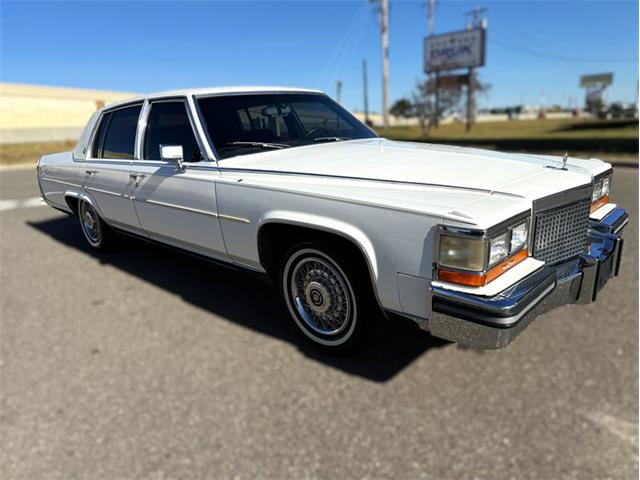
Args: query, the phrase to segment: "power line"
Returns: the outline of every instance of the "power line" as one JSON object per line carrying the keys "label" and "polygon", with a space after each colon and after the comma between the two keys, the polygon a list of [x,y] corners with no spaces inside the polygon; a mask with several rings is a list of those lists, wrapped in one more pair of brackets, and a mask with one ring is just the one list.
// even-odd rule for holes
{"label": "power line", "polygon": [[638,58],[612,58],[608,59],[604,58],[597,58],[577,57],[541,52],[518,46],[490,38],[489,42],[509,49],[536,56],[552,58],[554,59],[572,62],[593,62],[597,63],[600,62],[604,63],[623,62],[637,62]]}
{"label": "power line", "polygon": [[364,14],[367,8],[366,3],[361,5],[354,15],[336,44],[336,46],[329,60],[325,63],[323,68],[315,83],[316,88],[328,89],[329,84],[337,77],[342,75],[344,69],[344,65],[347,65],[349,59],[346,58],[355,48],[359,42],[363,32],[366,20]]}
{"label": "power line", "polygon": [[[520,44],[521,45],[514,45],[520,48],[522,43],[528,45],[537,43],[537,41],[520,39],[510,35],[497,29],[493,29],[493,34],[497,34],[503,36],[507,39],[507,43],[513,44],[513,42]],[[555,58],[546,57],[549,61],[556,62],[556,67],[564,69],[568,71],[575,72],[575,62],[569,62],[565,61]],[[491,43],[493,43],[493,37],[488,40]],[[505,48],[500,45],[494,43],[501,48]],[[542,53],[550,53],[552,52],[545,51]],[[502,40],[504,43],[505,41],[503,38]],[[527,48],[526,46],[521,48]]]}

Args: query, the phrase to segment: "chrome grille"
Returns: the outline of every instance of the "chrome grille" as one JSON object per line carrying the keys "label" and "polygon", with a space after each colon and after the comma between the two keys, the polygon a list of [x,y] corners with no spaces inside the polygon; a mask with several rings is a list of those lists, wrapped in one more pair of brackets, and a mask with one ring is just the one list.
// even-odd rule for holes
{"label": "chrome grille", "polygon": [[551,210],[542,212],[535,216],[535,229],[533,257],[548,263],[555,263],[581,253],[587,240],[588,228],[588,219],[590,211],[590,200],[589,198]]}

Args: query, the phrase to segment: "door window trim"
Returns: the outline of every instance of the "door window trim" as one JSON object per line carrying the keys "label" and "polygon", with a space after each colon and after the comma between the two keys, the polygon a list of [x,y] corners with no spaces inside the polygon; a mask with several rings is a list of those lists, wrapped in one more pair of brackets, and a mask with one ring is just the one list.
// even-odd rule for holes
{"label": "door window trim", "polygon": [[[141,110],[138,119],[138,123],[139,125],[139,120],[142,113],[145,101],[139,100],[129,102],[112,107],[105,107],[101,112],[97,122],[95,124],[88,143],[89,147],[88,150],[88,154],[85,159],[85,162],[89,161],[94,162],[102,162],[102,161],[118,163],[131,163],[132,159],[118,159],[93,157],[94,147],[94,143],[96,140],[97,133],[106,115],[116,111],[128,108],[140,106]],[[133,156],[135,160],[137,151],[136,150],[136,146],[138,131],[136,127],[136,136],[134,142],[134,149]],[[107,132],[105,132],[105,139]]]}
{"label": "door window trim", "polygon": [[161,160],[152,160],[144,158],[144,144],[147,132],[147,125],[153,104],[162,103],[177,103],[182,102],[185,108],[191,129],[202,157],[202,161],[194,162],[184,161],[183,165],[187,167],[208,166],[213,166],[217,167],[217,160],[211,161],[203,142],[198,134],[193,115],[188,101],[186,96],[176,96],[172,97],[167,97],[147,98],[144,103],[138,123],[136,135],[136,144],[135,149],[134,162],[141,163],[146,163],[156,165],[168,165],[173,163]]}

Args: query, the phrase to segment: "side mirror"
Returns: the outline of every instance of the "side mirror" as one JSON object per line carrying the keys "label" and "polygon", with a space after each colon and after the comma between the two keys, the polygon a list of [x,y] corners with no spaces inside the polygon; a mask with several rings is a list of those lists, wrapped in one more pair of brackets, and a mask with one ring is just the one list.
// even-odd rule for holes
{"label": "side mirror", "polygon": [[176,163],[177,169],[181,171],[185,169],[183,163],[183,149],[181,145],[160,145],[160,152],[161,160]]}

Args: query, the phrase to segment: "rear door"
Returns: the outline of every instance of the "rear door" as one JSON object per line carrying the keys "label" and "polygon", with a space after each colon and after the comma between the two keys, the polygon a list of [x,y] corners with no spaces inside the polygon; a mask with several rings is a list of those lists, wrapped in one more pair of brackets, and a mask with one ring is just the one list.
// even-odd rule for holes
{"label": "rear door", "polygon": [[[140,159],[132,162],[131,175],[135,177],[133,194],[135,207],[142,229],[152,238],[192,251],[220,259],[228,259],[222,236],[215,194],[215,180],[220,175],[215,163],[206,161],[201,144],[195,135],[188,105],[184,97],[158,100],[151,100],[145,108],[141,122]],[[160,157],[160,145],[180,145],[184,154],[184,170],[179,170],[174,162],[162,161]]]}
{"label": "rear door", "polygon": [[140,233],[140,226],[131,197],[133,184],[130,174],[131,163],[134,157],[137,125],[142,107],[142,103],[138,103],[107,111],[103,114],[93,138],[93,142],[84,165],[84,188],[88,195],[95,200],[100,214],[112,225],[136,233]]}

